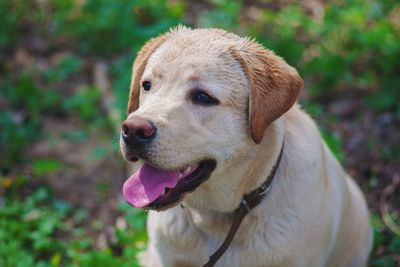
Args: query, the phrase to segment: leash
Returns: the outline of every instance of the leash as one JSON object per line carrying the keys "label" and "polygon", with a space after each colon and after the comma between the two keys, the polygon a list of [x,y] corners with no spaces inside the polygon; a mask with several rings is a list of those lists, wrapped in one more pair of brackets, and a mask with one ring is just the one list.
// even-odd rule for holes
{"label": "leash", "polygon": [[282,157],[284,146],[284,141],[279,155],[269,175],[264,183],[259,187],[254,190],[248,194],[245,194],[239,206],[235,209],[234,214],[234,219],[231,226],[229,231],[223,242],[220,246],[210,257],[207,263],[204,264],[203,267],[213,267],[229,247],[241,223],[246,215],[261,202],[269,190],[274,177],[276,173]]}

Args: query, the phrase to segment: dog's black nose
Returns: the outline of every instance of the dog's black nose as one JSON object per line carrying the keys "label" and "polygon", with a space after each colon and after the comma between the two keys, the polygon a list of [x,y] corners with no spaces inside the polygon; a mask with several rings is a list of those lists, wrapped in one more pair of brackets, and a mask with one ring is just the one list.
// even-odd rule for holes
{"label": "dog's black nose", "polygon": [[124,141],[127,145],[134,146],[140,146],[147,143],[151,142],[154,138],[156,134],[157,129],[151,121],[138,117],[131,117],[123,122],[122,126],[121,135]]}

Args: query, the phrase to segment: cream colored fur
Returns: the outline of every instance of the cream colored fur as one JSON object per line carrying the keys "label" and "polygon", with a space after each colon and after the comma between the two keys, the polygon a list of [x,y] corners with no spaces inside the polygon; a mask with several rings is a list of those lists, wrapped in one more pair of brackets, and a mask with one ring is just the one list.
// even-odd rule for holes
{"label": "cream colored fur", "polygon": [[[267,197],[244,220],[233,242],[216,266],[237,267],[250,266],[279,267],[365,267],[371,246],[372,236],[365,200],[359,188],[345,172],[322,139],[312,119],[296,104],[268,126],[259,145],[254,142],[249,132],[249,95],[251,82],[242,65],[229,52],[230,46],[240,50],[249,40],[218,30],[209,29],[195,30],[180,27],[167,34],[163,41],[151,52],[139,80],[151,80],[153,85],[149,92],[141,91],[139,108],[129,114],[151,120],[157,127],[158,137],[151,149],[150,161],[155,166],[166,169],[181,168],[210,157],[217,161],[217,166],[210,178],[193,192],[185,195],[181,204],[162,212],[150,211],[148,217],[149,245],[142,257],[143,266],[158,267],[202,266],[222,242],[229,229],[232,219],[231,213],[239,204],[244,194],[258,187],[265,180],[277,158],[283,141],[285,145],[281,162]],[[194,87],[204,89],[221,101],[219,105],[206,107],[193,104],[187,96]]]}

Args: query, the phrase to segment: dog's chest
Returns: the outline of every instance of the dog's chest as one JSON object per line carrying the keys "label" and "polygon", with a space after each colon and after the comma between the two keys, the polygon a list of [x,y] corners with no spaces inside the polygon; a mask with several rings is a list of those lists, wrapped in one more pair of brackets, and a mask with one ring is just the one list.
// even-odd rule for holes
{"label": "dog's chest", "polygon": [[[217,249],[224,239],[230,225],[226,222],[219,224],[210,225],[208,220],[202,219],[195,214],[188,220],[187,214],[167,211],[155,214],[157,216],[149,216],[149,232],[150,240],[148,253],[152,253],[156,252],[161,265],[154,264],[154,266],[174,266],[178,267],[193,266],[202,266]],[[216,266],[275,266],[269,265],[277,258],[269,255],[268,249],[262,235],[257,235],[256,230],[256,226],[244,221],[241,229],[234,241],[219,261]]]}

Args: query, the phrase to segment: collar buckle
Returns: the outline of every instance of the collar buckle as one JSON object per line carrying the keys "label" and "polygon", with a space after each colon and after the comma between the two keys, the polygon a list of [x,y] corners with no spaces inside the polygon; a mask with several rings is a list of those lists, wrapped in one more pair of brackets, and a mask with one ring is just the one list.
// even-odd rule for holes
{"label": "collar buckle", "polygon": [[262,195],[263,195],[267,194],[271,187],[271,185],[267,186],[264,182],[260,187],[260,191],[259,194]]}
{"label": "collar buckle", "polygon": [[251,210],[251,209],[248,203],[245,199],[242,199],[241,204],[242,202],[242,204],[245,208],[247,211],[248,212],[252,211]]}

